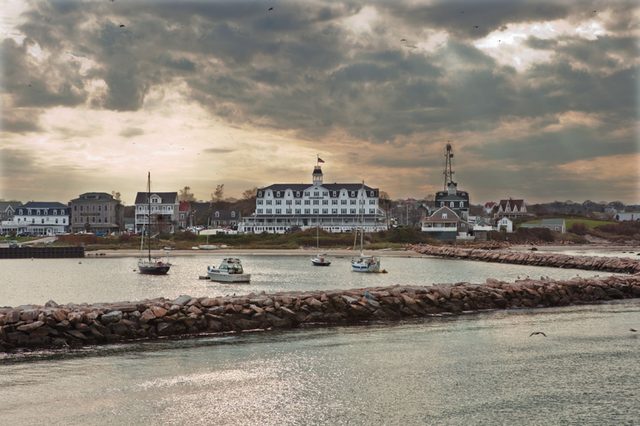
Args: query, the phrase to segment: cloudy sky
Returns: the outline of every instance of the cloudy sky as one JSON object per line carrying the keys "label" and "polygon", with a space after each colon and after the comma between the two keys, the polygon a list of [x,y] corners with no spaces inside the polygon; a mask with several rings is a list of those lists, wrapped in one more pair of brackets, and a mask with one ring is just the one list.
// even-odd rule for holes
{"label": "cloudy sky", "polygon": [[325,182],[365,182],[388,192],[393,197],[422,197],[442,187],[443,150],[448,140],[454,146],[456,179],[476,203],[508,197],[524,197],[530,202],[561,200],[615,200],[640,203],[639,80],[639,8],[631,1],[410,0],[380,1],[153,1],[149,0],[45,1],[4,0],[0,17],[2,74],[1,78],[0,199],[66,201],[88,191],[121,192],[125,203],[132,203],[136,191],[144,190],[147,170],[152,172],[152,187],[159,191],[175,191],[188,184],[198,199],[208,199],[217,184],[225,184],[227,196],[238,196],[247,188],[285,182],[309,182],[317,153],[324,161]]}

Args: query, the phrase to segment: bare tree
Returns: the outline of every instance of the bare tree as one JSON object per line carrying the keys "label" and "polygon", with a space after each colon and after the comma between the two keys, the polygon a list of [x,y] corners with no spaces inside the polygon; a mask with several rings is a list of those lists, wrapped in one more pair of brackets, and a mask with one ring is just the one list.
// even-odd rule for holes
{"label": "bare tree", "polygon": [[222,201],[224,197],[224,184],[218,184],[213,194],[212,195],[212,202],[215,202]]}
{"label": "bare tree", "polygon": [[242,199],[244,200],[248,200],[252,198],[256,197],[258,188],[256,187],[254,187],[243,191],[242,195]]}
{"label": "bare tree", "polygon": [[111,194],[115,200],[121,201],[121,193],[117,191],[112,191]]}
{"label": "bare tree", "polygon": [[192,202],[196,201],[195,196],[194,194],[190,192],[190,188],[189,186],[185,186],[184,188],[179,191],[179,201],[185,201]]}

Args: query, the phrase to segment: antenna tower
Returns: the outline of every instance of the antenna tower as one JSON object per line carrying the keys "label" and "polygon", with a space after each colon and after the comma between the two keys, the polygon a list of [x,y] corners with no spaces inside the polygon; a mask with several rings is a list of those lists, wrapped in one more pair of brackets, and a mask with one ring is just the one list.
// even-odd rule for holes
{"label": "antenna tower", "polygon": [[453,180],[453,175],[454,173],[452,169],[452,159],[454,156],[451,144],[447,143],[446,147],[445,158],[445,166],[443,174],[444,176],[444,189],[447,190],[448,184],[451,183],[455,183]]}

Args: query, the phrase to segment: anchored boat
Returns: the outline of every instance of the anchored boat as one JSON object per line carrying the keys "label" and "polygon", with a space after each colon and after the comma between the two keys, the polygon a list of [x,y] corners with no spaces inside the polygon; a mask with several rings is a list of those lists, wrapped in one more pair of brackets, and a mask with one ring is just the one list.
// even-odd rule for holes
{"label": "anchored boat", "polygon": [[143,246],[145,231],[147,232],[147,241],[148,255],[146,259],[144,258],[139,259],[138,263],[139,273],[149,275],[166,275],[172,265],[169,262],[159,258],[151,258],[151,217],[150,188],[150,171],[148,174],[148,181],[147,202],[148,206],[147,215],[147,225],[145,230],[143,227],[141,243],[141,250]]}
{"label": "anchored boat", "polygon": [[250,282],[251,274],[245,274],[241,262],[239,258],[225,258],[218,268],[208,266],[207,271],[208,276],[211,281],[236,283],[237,282]]}

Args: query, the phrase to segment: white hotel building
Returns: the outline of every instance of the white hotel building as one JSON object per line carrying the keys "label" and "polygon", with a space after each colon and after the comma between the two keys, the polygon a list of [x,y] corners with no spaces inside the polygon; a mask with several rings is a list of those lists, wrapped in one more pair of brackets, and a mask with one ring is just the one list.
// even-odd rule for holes
{"label": "white hotel building", "polygon": [[3,221],[0,225],[0,232],[15,232],[18,234],[25,234],[37,236],[44,235],[50,236],[65,233],[70,223],[70,208],[67,206],[58,202],[37,202],[31,201],[16,208],[15,214],[11,220],[7,221]]}
{"label": "white hotel building", "polygon": [[313,184],[276,184],[258,189],[257,193],[255,214],[245,217],[239,225],[239,231],[251,233],[284,233],[298,228],[303,230],[318,227],[328,232],[348,232],[362,227],[368,233],[387,229],[386,218],[378,203],[379,190],[360,183],[342,183],[324,184],[320,165],[314,167],[312,178]]}

